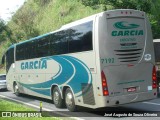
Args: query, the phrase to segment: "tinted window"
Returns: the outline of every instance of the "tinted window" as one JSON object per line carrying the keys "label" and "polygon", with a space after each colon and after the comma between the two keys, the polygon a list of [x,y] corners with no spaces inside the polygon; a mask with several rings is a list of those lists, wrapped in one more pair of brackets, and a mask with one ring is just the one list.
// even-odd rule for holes
{"label": "tinted window", "polygon": [[19,60],[29,59],[33,58],[37,58],[38,54],[37,56],[37,50],[36,50],[38,43],[37,42],[39,41],[33,40],[31,41],[17,45],[16,48],[16,58],[17,62]]}
{"label": "tinted window", "polygon": [[0,80],[6,80],[6,75],[1,75],[0,78]]}
{"label": "tinted window", "polygon": [[37,45],[37,41],[35,40],[33,40],[29,42],[28,45],[28,51],[25,52],[29,53],[29,57],[30,59],[33,58],[37,58],[37,49],[36,51]]}
{"label": "tinted window", "polygon": [[92,46],[92,29],[93,27],[92,22],[87,22],[89,23],[82,24],[71,28],[70,31],[69,46],[69,51],[70,53],[74,52],[78,52],[91,50],[93,49]]}
{"label": "tinted window", "polygon": [[51,55],[50,54],[50,38],[49,40],[50,36],[51,35],[43,37],[36,41],[38,42],[36,43],[37,45],[37,57],[42,57]]}
{"label": "tinted window", "polygon": [[10,48],[6,53],[6,71],[7,73],[11,65],[14,61],[14,48]]}
{"label": "tinted window", "polygon": [[34,40],[17,45],[16,50],[16,60],[20,60],[37,58],[42,57],[55,55],[71,53],[84,51],[88,51],[93,49],[92,44],[92,34],[93,22],[88,22],[86,23],[72,27],[69,29],[64,30],[54,33],[41,37],[35,39],[37,40]]}
{"label": "tinted window", "polygon": [[17,45],[16,48],[16,60],[21,60],[25,59],[25,53],[26,45],[22,44],[21,45]]}
{"label": "tinted window", "polygon": [[68,41],[69,31],[68,30],[65,30],[55,33],[52,34],[50,40],[50,51],[51,55],[55,55],[68,53]]}
{"label": "tinted window", "polygon": [[[24,46],[25,52],[24,53],[24,57],[22,58],[26,59],[30,59],[32,55],[33,49],[32,51],[33,48],[31,44],[32,44],[32,41],[25,43],[25,47],[24,45],[21,46]],[[18,49],[17,50],[18,52]],[[22,57],[22,54],[21,55]],[[17,56],[18,58],[18,55]],[[17,58],[17,60],[18,60],[18,59]]]}

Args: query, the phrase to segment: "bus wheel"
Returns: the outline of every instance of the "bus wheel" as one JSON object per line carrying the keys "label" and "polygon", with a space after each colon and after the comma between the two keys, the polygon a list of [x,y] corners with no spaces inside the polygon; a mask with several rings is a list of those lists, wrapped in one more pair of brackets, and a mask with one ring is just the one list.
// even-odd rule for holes
{"label": "bus wheel", "polygon": [[18,96],[20,95],[19,90],[17,83],[14,83],[14,93],[17,97]]}
{"label": "bus wheel", "polygon": [[57,108],[62,108],[64,106],[64,102],[62,98],[59,90],[58,87],[55,87],[53,90],[53,96],[52,94],[53,102]]}
{"label": "bus wheel", "polygon": [[70,88],[67,88],[65,94],[65,102],[68,110],[73,112],[77,110],[77,105],[76,107],[75,102],[73,94]]}

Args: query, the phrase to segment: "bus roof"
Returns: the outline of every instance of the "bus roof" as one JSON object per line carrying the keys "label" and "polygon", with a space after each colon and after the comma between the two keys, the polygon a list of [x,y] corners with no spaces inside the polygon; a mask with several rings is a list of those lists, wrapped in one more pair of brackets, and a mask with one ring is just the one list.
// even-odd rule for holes
{"label": "bus roof", "polygon": [[[53,33],[57,32],[61,30],[69,28],[73,26],[81,24],[87,22],[94,20],[94,19],[97,15],[100,16],[104,14],[102,13],[107,13],[114,12],[115,15],[118,11],[131,11],[144,13],[142,11],[131,9],[114,9],[116,10],[111,10],[105,11],[92,15],[88,17],[83,18],[79,20],[77,20],[68,24],[62,26],[61,28],[51,32],[38,36],[24,41],[18,43],[15,45],[19,45],[27,42],[41,38]],[[137,13],[136,15],[138,15]]]}
{"label": "bus roof", "polygon": [[[126,11],[124,12],[129,11],[134,11],[134,13],[135,11],[134,16],[139,16],[143,17],[140,15],[145,13],[143,12],[138,10],[130,9],[117,9],[115,10],[111,10],[105,11],[92,15],[88,17],[86,17],[84,18],[70,23],[62,26],[60,29],[61,30],[62,29],[66,29],[73,26],[87,22],[94,20],[94,19],[96,16],[100,16],[104,14],[102,13],[107,13],[108,14],[113,13],[114,15],[123,16],[125,15],[123,14],[118,14],[120,10],[121,11]],[[132,16],[134,14],[127,14]]]}
{"label": "bus roof", "polygon": [[[69,28],[73,26],[81,24],[87,22],[94,20],[94,18],[95,18],[97,14],[94,14],[94,15],[81,19],[70,23],[62,26],[60,29],[60,30]],[[99,12],[99,14],[100,14],[100,13]]]}

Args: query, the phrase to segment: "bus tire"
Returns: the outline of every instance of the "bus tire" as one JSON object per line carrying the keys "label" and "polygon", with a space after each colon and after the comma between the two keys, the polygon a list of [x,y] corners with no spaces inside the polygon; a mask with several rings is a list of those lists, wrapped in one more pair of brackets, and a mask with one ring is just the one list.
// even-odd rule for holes
{"label": "bus tire", "polygon": [[14,83],[13,87],[14,91],[14,93],[16,96],[20,96],[19,88],[18,87],[17,83]]}
{"label": "bus tire", "polygon": [[77,111],[77,105],[76,107],[75,102],[73,94],[70,88],[67,88],[65,92],[65,103],[68,110],[73,112],[76,111]]}
{"label": "bus tire", "polygon": [[57,108],[60,108],[64,107],[64,100],[62,98],[59,90],[58,87],[55,87],[53,90],[53,96],[52,94],[53,102]]}

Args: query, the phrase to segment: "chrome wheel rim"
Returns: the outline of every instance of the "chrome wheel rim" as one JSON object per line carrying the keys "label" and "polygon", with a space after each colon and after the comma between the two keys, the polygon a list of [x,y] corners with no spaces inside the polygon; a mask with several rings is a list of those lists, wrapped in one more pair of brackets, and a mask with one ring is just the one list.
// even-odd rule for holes
{"label": "chrome wheel rim", "polygon": [[68,107],[69,105],[69,107],[73,105],[73,99],[72,101],[73,97],[71,93],[67,93],[66,98],[66,103]]}
{"label": "chrome wheel rim", "polygon": [[54,96],[54,103],[57,104],[58,104],[59,100],[59,95],[58,91],[55,91],[54,94],[53,98]]}

